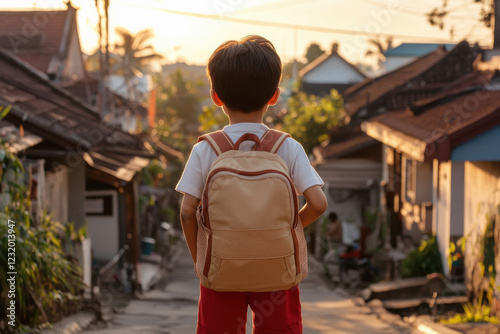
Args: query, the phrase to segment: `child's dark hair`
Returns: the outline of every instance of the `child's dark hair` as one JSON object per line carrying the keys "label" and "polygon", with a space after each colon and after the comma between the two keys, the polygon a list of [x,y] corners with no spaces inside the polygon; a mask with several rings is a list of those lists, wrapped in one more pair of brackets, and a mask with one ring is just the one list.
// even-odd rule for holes
{"label": "child's dark hair", "polygon": [[333,212],[329,214],[329,220],[332,221],[337,221],[338,217],[336,213],[334,212]]}
{"label": "child's dark hair", "polygon": [[239,41],[232,40],[225,42],[218,47],[210,57],[207,68],[207,73],[211,82],[212,88],[217,94],[219,98],[229,109],[245,113],[249,113],[261,109],[273,96],[280,82],[282,70],[281,61],[272,43],[261,36],[253,35],[246,37]]}

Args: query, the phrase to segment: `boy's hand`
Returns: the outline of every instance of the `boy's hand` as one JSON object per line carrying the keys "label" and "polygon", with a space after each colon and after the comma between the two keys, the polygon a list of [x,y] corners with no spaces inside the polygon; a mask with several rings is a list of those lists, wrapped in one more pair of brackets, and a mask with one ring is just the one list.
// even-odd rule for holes
{"label": "boy's hand", "polygon": [[196,211],[200,200],[192,195],[185,194],[181,206],[180,215],[182,228],[188,246],[194,263],[196,263],[197,245],[197,234],[198,226],[196,216]]}
{"label": "boy's hand", "polygon": [[304,228],[312,223],[326,211],[328,203],[325,195],[319,185],[313,186],[305,190],[303,194],[306,200],[306,203],[302,209],[300,210],[299,215]]}

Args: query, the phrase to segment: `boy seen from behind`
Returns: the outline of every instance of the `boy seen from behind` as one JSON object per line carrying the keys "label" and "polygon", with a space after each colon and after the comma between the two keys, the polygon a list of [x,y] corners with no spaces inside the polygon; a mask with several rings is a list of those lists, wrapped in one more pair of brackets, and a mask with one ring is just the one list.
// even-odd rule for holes
{"label": "boy seen from behind", "polygon": [[[293,185],[292,190],[304,195],[307,203],[298,211],[299,228],[309,226],[328,208],[326,198],[321,188],[324,183],[312,167],[302,146],[287,135],[271,130],[261,122],[269,106],[277,102],[280,92],[278,87],[281,77],[282,63],[271,42],[261,36],[248,36],[239,41],[228,41],[220,45],[210,57],[207,70],[211,85],[211,96],[214,103],[223,109],[230,122],[219,135],[219,146],[209,134],[194,146],[176,190],[184,194],[181,209],[181,224],[198,275],[201,279],[197,334],[240,334],[245,333],[247,308],[252,308],[254,333],[302,333],[302,323],[298,284],[282,290],[258,288],[239,287],[233,291],[228,288],[208,288],[216,279],[203,281],[201,272],[219,274],[231,264],[237,267],[241,261],[241,269],[250,262],[235,256],[230,262],[207,262],[204,251],[200,253],[200,235],[206,235],[209,243],[223,235],[228,238],[222,242],[231,245],[231,237],[241,235],[228,229],[217,235],[206,226],[208,217],[197,212],[201,200],[206,201],[200,212],[210,210],[207,199],[207,181],[212,175],[211,168],[224,153],[219,147],[225,145],[240,151],[265,150],[278,156],[279,163],[283,163],[288,173],[283,184],[289,179]],[[296,236],[292,239],[289,228],[282,233],[270,226],[268,231],[252,231],[251,225],[242,230],[263,238],[254,240],[249,236],[241,240],[248,245],[240,248],[250,248],[257,253],[265,246],[260,247],[262,239],[285,240],[293,247],[300,243]],[[265,209],[254,209],[251,200],[240,204],[253,208],[244,215],[259,217],[257,223],[266,218]],[[257,201],[267,195],[259,191],[250,195]],[[285,268],[296,270],[292,255],[292,263],[285,262]],[[206,257],[217,252],[219,248],[212,249],[210,243]],[[259,273],[263,277],[274,270],[274,266]],[[258,173],[247,172],[241,179],[246,180]],[[281,137],[278,141],[268,144],[273,136]],[[228,277],[238,277],[238,273],[224,273]],[[211,216],[211,223],[223,219]],[[273,211],[286,210],[280,206],[269,211]],[[219,210],[220,216],[224,216],[227,210]],[[274,200],[270,198],[268,205],[272,207]],[[227,206],[228,215],[234,210]],[[240,249],[233,252],[239,254],[245,250]],[[233,182],[220,184],[229,186]],[[265,221],[266,226],[274,223]],[[247,222],[249,217],[241,217]],[[243,280],[254,273],[250,272]],[[257,154],[249,159],[257,158]]]}

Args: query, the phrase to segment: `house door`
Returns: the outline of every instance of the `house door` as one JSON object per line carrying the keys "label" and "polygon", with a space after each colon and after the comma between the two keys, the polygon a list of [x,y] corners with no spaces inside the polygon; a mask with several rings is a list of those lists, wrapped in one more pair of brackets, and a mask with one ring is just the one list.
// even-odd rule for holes
{"label": "house door", "polygon": [[119,228],[118,205],[118,198],[116,190],[101,190],[97,191],[87,191],[85,194],[85,218],[88,224],[88,236],[92,239],[93,258],[100,262],[107,262],[113,258],[119,251]]}
{"label": "house door", "polygon": [[393,163],[390,167],[389,178],[389,188],[386,192],[386,199],[388,216],[390,233],[390,242],[393,248],[397,246],[397,237],[401,235],[402,231],[402,223],[400,211],[402,203],[401,198],[402,157],[401,154],[394,150]]}

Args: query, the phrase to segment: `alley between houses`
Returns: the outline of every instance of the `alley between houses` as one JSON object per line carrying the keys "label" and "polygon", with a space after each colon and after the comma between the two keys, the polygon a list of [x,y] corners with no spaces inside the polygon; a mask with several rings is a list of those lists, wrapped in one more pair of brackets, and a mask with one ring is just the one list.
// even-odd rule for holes
{"label": "alley between houses", "polygon": [[[146,292],[139,298],[131,301],[122,313],[116,315],[106,328],[87,330],[84,334],[123,334],[142,333],[195,334],[196,326],[197,304],[199,289],[199,282],[195,275],[188,250],[183,244],[175,256],[174,270],[163,278],[154,290]],[[303,314],[304,334],[316,334],[331,333],[342,334],[346,333],[381,334],[420,333],[409,327],[390,324],[381,320],[366,307],[356,305],[352,297],[343,291],[330,289],[320,276],[320,271],[313,261],[310,265],[310,273],[307,279],[301,283],[301,295]],[[247,333],[251,333],[250,313],[247,328]]]}

